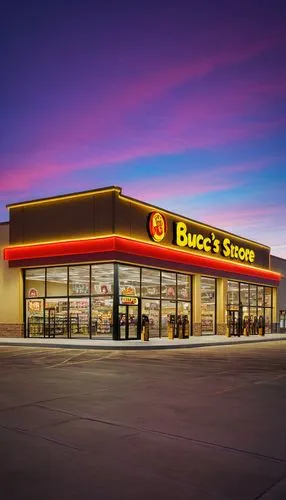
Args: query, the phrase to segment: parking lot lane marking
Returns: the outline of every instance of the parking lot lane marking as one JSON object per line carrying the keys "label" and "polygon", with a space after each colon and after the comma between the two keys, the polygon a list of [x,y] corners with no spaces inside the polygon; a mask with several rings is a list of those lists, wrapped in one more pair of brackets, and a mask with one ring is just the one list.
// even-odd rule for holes
{"label": "parking lot lane marking", "polygon": [[77,352],[77,353],[72,355],[60,362],[53,365],[50,365],[46,367],[48,368],[55,368],[66,364],[71,360],[77,357],[81,356],[86,353],[84,352],[80,351],[82,352]]}
{"label": "parking lot lane marking", "polygon": [[83,363],[90,363],[95,361],[95,362],[111,358],[112,356],[113,358],[116,353],[110,352],[111,353],[104,355],[106,356],[95,357],[91,359],[87,360],[77,361],[69,363],[68,362],[68,366],[77,365]]}

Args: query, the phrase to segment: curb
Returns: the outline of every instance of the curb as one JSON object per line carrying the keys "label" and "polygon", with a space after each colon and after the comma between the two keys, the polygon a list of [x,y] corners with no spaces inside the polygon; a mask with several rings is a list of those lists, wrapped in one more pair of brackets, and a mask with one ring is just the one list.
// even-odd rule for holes
{"label": "curb", "polygon": [[253,343],[277,342],[286,341],[285,337],[281,338],[270,338],[243,340],[230,339],[229,341],[225,340],[212,343],[205,343],[187,344],[153,345],[146,343],[138,345],[109,345],[96,344],[92,345],[88,344],[86,346],[74,344],[61,344],[37,343],[32,342],[28,343],[13,342],[9,341],[4,342],[0,342],[0,347],[5,346],[46,348],[82,349],[83,350],[91,349],[96,350],[126,350],[124,351],[133,350],[139,351],[142,350],[161,350],[188,349],[206,347],[212,347],[228,345],[229,346]]}

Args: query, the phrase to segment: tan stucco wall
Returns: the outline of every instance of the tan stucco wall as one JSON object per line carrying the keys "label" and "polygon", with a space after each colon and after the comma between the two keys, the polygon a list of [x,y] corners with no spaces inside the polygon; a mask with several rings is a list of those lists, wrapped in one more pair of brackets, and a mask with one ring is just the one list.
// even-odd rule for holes
{"label": "tan stucco wall", "polygon": [[3,260],[3,248],[9,244],[9,224],[0,224],[0,324],[18,324],[23,322],[23,293],[21,271],[20,269],[13,269],[8,267],[8,263]]}

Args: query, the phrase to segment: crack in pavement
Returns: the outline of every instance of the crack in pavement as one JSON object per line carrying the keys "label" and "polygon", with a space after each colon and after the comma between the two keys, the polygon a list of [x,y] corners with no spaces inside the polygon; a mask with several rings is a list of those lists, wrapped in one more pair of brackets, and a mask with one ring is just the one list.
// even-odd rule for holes
{"label": "crack in pavement", "polygon": [[[163,436],[169,438],[179,439],[187,441],[207,447],[220,449],[226,451],[249,456],[263,460],[275,463],[286,463],[286,459],[265,455],[260,453],[234,447],[220,444],[208,441],[181,435],[179,434],[162,431],[155,429],[130,425],[123,424],[121,423],[93,417],[84,416],[64,410],[55,408],[52,408],[53,410],[67,414],[78,418],[84,420],[100,423],[111,426],[122,428],[130,429],[138,432],[155,434]],[[52,409],[43,405],[36,405],[45,408]]]}

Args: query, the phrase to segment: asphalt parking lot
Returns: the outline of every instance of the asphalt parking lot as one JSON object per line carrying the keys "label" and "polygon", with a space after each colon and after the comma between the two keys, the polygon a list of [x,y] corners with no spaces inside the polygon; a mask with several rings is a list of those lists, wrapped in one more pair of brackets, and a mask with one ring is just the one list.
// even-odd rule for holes
{"label": "asphalt parking lot", "polygon": [[1,498],[9,500],[88,499],[111,500],[142,500],[159,497],[165,500],[206,500],[210,499],[251,500],[286,500],[286,341],[257,344],[209,347],[166,351],[103,351],[76,349],[13,347],[0,347],[0,458]]}

